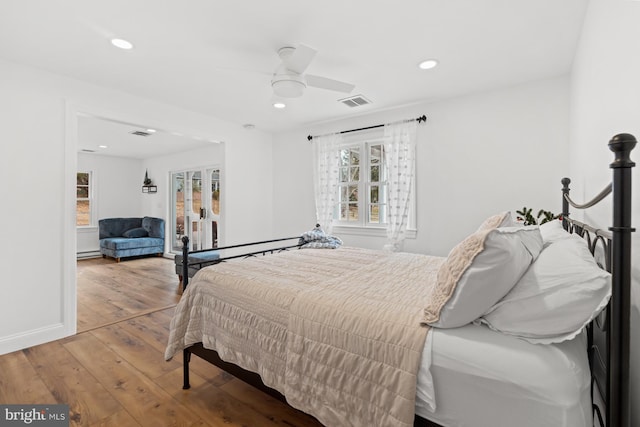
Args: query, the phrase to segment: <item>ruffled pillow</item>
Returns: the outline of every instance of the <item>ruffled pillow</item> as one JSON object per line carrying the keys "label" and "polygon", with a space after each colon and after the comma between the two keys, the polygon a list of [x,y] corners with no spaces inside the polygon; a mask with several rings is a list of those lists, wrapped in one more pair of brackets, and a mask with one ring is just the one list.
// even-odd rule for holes
{"label": "ruffled pillow", "polygon": [[513,221],[511,213],[507,211],[489,217],[481,224],[477,230],[478,231],[486,230],[495,228],[516,226],[517,224]]}
{"label": "ruffled pillow", "polygon": [[452,249],[447,258],[438,271],[437,280],[427,306],[424,310],[423,323],[442,328],[460,327],[473,321],[482,315],[511,290],[543,248],[541,235],[537,225],[526,227],[508,227],[494,228],[476,231]]}

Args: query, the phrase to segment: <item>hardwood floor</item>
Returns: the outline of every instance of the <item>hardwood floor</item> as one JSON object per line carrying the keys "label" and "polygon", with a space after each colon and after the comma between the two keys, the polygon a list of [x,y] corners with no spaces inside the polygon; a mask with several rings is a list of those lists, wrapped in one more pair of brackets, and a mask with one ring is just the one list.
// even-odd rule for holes
{"label": "hardwood floor", "polygon": [[177,281],[172,260],[160,258],[144,258],[116,263],[112,260],[95,259],[78,261],[78,331],[77,335],[53,342],[0,356],[0,404],[69,404],[71,426],[289,426],[321,426],[316,420],[282,403],[194,356],[191,362],[191,390],[182,390],[182,361],[180,356],[166,363],[163,357],[174,307],[180,297],[176,292]]}
{"label": "hardwood floor", "polygon": [[160,309],[174,307],[181,296],[177,294],[178,282],[173,261],[168,259],[156,257],[126,259],[118,263],[111,259],[97,258],[77,261],[77,282],[78,294],[77,298],[78,316],[77,330],[81,332]]}

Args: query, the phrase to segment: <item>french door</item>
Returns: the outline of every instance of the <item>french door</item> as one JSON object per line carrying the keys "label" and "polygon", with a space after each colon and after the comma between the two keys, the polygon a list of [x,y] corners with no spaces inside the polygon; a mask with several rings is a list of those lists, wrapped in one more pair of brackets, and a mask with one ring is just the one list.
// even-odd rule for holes
{"label": "french door", "polygon": [[181,240],[184,235],[189,236],[190,250],[208,249],[217,247],[218,235],[220,220],[220,168],[216,166],[175,172],[171,172],[172,218],[172,252],[181,253],[183,245]]}

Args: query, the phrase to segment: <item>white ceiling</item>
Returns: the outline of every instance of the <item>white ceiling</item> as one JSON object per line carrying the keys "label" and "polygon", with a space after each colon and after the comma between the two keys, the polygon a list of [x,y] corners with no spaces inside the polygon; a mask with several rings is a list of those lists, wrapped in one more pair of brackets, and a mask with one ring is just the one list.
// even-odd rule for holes
{"label": "white ceiling", "polygon": [[[216,142],[199,139],[159,129],[151,129],[135,124],[114,121],[87,115],[79,115],[78,120],[78,151],[111,156],[144,159],[197,149]],[[147,136],[135,135],[131,132],[145,132]]]}
{"label": "white ceiling", "polygon": [[[184,0],[119,0],[99,1],[77,0],[0,0],[0,58],[25,64],[235,122],[255,124],[258,129],[274,132],[418,102],[432,101],[569,73],[588,0],[406,0],[402,1],[346,0],[303,1],[299,0]],[[289,101],[286,110],[274,110],[270,76],[280,62],[276,52],[281,46],[296,46],[301,43],[319,50],[306,72],[354,83],[353,95],[360,94],[371,100],[372,105],[351,109],[336,101],[345,94],[309,87],[302,97]],[[130,52],[114,48],[109,42],[112,37],[126,38],[136,46]],[[438,68],[423,72],[417,68],[418,61],[435,57],[441,62]]]}

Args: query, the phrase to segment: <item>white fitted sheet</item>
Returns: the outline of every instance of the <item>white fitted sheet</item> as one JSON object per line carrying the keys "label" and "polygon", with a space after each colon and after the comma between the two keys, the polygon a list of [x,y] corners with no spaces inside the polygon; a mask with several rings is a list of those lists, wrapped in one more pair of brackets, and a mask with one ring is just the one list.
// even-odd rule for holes
{"label": "white fitted sheet", "polygon": [[[591,426],[590,374],[586,350],[586,339],[583,334],[570,341],[549,345],[537,345],[493,331],[482,325],[470,324],[459,328],[447,329],[432,329],[423,354],[423,365],[418,375],[416,409],[416,414],[446,427],[580,427]],[[435,394],[435,412],[429,407]]]}

